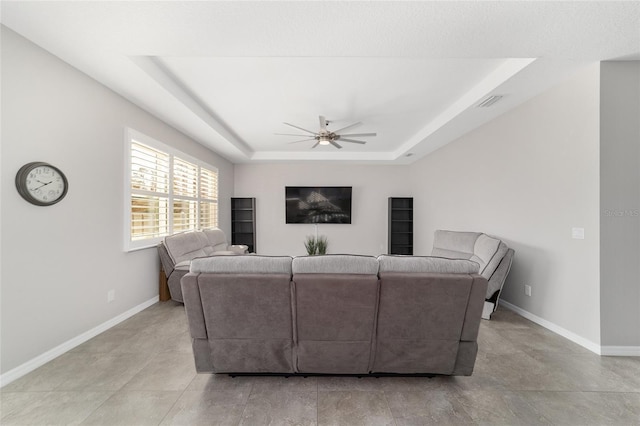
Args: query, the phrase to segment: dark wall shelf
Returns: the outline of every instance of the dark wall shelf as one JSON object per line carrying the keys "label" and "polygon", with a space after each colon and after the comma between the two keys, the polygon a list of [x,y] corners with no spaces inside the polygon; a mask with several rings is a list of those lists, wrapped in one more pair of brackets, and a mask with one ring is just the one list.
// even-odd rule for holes
{"label": "dark wall shelf", "polygon": [[413,198],[390,197],[388,200],[388,215],[389,219],[388,232],[388,254],[413,255]]}
{"label": "dark wall shelf", "polygon": [[231,220],[232,230],[231,234],[232,244],[243,244],[248,246],[249,253],[256,253],[256,202],[255,198],[231,198]]}

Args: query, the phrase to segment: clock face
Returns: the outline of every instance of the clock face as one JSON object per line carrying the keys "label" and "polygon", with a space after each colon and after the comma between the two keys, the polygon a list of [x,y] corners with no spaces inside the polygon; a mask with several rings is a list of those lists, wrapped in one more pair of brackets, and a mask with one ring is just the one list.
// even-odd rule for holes
{"label": "clock face", "polygon": [[33,204],[43,206],[54,204],[61,200],[66,195],[68,183],[65,176],[59,169],[46,163],[29,163],[21,168],[16,177],[16,185],[21,196]]}

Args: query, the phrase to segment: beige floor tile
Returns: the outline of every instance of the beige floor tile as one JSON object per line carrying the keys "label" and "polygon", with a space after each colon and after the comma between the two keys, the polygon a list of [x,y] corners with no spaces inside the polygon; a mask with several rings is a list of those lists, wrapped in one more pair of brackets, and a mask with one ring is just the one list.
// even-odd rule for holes
{"label": "beige floor tile", "polygon": [[178,391],[118,391],[107,400],[85,420],[81,423],[85,425],[126,426],[133,426],[158,425],[164,418],[182,393]]}
{"label": "beige floor tile", "polygon": [[317,421],[317,391],[278,391],[252,391],[242,416],[240,425],[254,426],[255,425],[315,425]]}
{"label": "beige floor tile", "polygon": [[407,391],[403,392],[385,392],[391,411],[398,424],[447,424],[454,425],[473,424],[473,420],[465,410],[463,406],[458,399],[455,391]]}
{"label": "beige floor tile", "polygon": [[279,376],[256,376],[253,381],[253,388],[255,392],[282,391],[291,391],[295,392],[300,391],[317,391],[318,387],[318,378],[314,376],[310,376],[306,377],[302,376],[292,376],[287,378]]}
{"label": "beige floor tile", "polygon": [[149,355],[151,355],[171,350],[176,344],[176,339],[179,337],[175,334],[171,335],[161,333],[157,330],[148,330],[143,328],[139,330],[134,334],[124,339],[113,349],[112,353],[143,353]]}
{"label": "beige floor tile", "polygon": [[[68,360],[68,362],[74,362],[73,373],[62,383],[55,390],[95,390],[93,391],[119,390],[146,366],[150,359],[144,354],[97,354],[91,353],[89,354],[82,354],[81,358]],[[80,355],[80,353],[74,353],[74,355]]]}
{"label": "beige floor tile", "polygon": [[365,426],[384,425],[394,425],[395,423],[384,392],[380,391],[318,391],[318,425],[361,425]]}
{"label": "beige floor tile", "polygon": [[196,375],[186,389],[188,391],[227,391],[250,392],[254,384],[255,378],[251,376],[241,376],[231,377],[226,374],[196,374]]}
{"label": "beige floor tile", "polygon": [[542,364],[551,374],[557,374],[565,379],[566,390],[575,391],[631,392],[640,391],[640,376],[624,376],[606,367],[599,356],[595,354],[577,354],[533,351],[529,355]]}
{"label": "beige floor tile", "polygon": [[[514,391],[529,390],[539,390],[558,391],[571,390],[571,379],[564,371],[549,367],[527,354],[521,354],[505,355],[479,354],[474,373],[471,380],[466,381],[462,377],[456,382],[464,385],[472,384],[479,385],[474,388],[483,391],[489,388],[481,388],[485,379],[487,385],[496,390],[510,390]],[[467,385],[466,390],[472,390]]]}
{"label": "beige floor tile", "polygon": [[124,385],[123,390],[184,391],[196,375],[194,363],[192,355],[187,353],[179,353],[167,352],[165,353],[159,353],[152,357],[146,365]]}
{"label": "beige floor tile", "polygon": [[570,425],[635,425],[640,424],[640,393],[590,392],[531,392],[523,395],[527,400],[538,412],[542,412],[553,424]]}
{"label": "beige floor tile", "polygon": [[526,399],[521,396],[522,393],[508,391],[504,392],[496,391],[461,391],[456,394],[455,397],[465,411],[477,425],[514,425],[550,425],[549,420],[544,417],[543,413],[538,411],[528,403]]}
{"label": "beige floor tile", "polygon": [[79,424],[88,416],[111,396],[113,392],[91,392],[83,391],[81,392],[48,392],[37,395],[33,395],[33,399],[31,403],[23,405],[2,418],[2,425],[72,425]]}
{"label": "beige floor tile", "polygon": [[2,392],[17,392],[52,391],[58,387],[76,373],[76,368],[77,363],[81,363],[87,357],[83,354],[68,352],[42,366],[2,388]]}
{"label": "beige floor tile", "polygon": [[164,419],[161,425],[183,425],[187,426],[208,425],[237,425],[240,421],[242,415],[247,401],[249,397],[250,389],[243,391],[236,389],[228,391],[216,391],[212,390],[200,391],[185,391]]}
{"label": "beige floor tile", "polygon": [[511,342],[517,348],[526,353],[533,351],[558,352],[563,353],[592,354],[590,351],[548,330],[541,328],[533,328],[528,330],[513,329],[500,330],[496,332],[505,339]]}
{"label": "beige floor tile", "polygon": [[28,405],[33,405],[41,400],[47,393],[46,391],[44,392],[4,392],[0,394],[0,419],[17,410],[23,408]]}
{"label": "beige floor tile", "polygon": [[112,328],[104,332],[82,344],[72,350],[71,352],[96,353],[108,353],[112,351],[121,344],[123,340],[127,340],[133,337],[138,331],[131,329],[116,329]]}
{"label": "beige floor tile", "polygon": [[386,381],[386,380],[374,377],[362,377],[362,378],[346,376],[317,376],[318,391],[380,391],[382,386]]}

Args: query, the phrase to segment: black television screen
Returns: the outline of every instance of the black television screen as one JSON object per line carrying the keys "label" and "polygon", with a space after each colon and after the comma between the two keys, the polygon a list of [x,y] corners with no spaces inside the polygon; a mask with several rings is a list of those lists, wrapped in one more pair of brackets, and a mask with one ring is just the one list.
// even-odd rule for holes
{"label": "black television screen", "polygon": [[286,211],[286,224],[301,223],[309,223],[313,224],[324,223],[351,224],[351,209],[352,187],[285,187]]}

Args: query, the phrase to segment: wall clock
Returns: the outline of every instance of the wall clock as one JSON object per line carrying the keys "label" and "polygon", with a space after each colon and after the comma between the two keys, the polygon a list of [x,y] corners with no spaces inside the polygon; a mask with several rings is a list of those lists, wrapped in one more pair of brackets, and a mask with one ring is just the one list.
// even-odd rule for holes
{"label": "wall clock", "polygon": [[16,187],[20,195],[27,201],[38,206],[49,206],[58,202],[64,198],[68,189],[68,182],[66,177],[62,171],[56,167],[44,162],[32,162],[22,166],[16,175]]}

